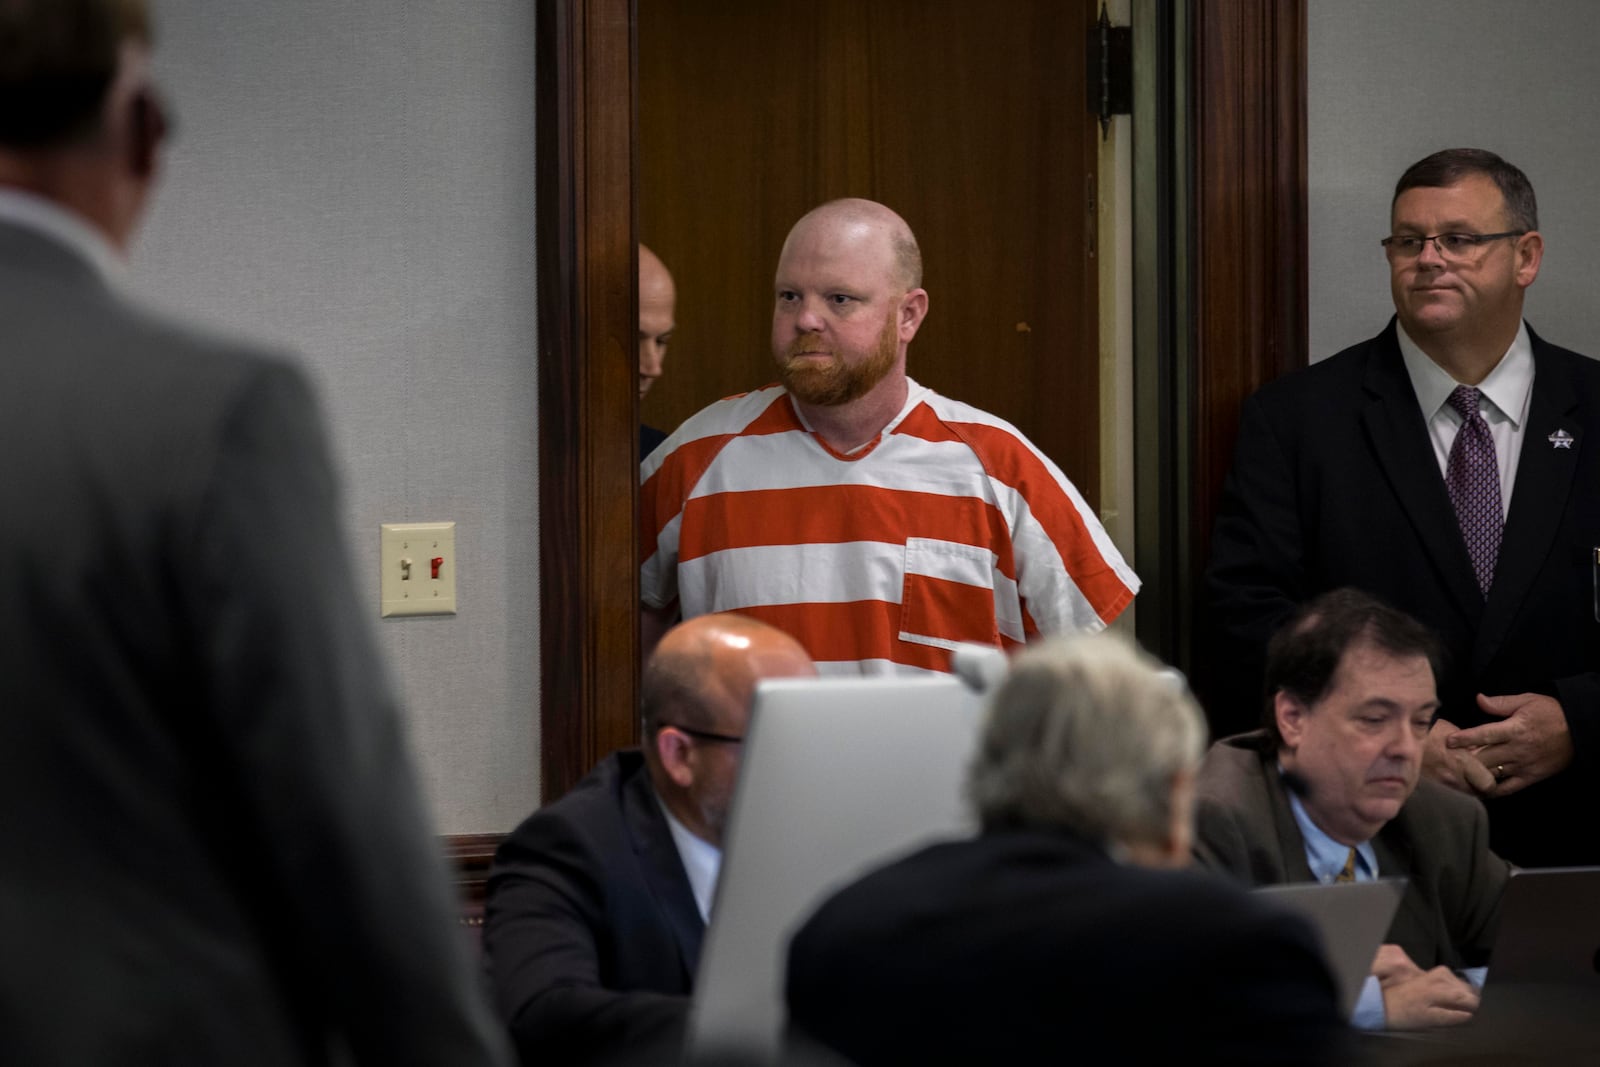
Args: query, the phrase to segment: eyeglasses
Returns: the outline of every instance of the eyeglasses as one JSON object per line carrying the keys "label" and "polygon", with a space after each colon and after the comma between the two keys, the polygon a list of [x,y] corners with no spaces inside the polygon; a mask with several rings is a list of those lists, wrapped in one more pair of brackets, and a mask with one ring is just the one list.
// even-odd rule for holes
{"label": "eyeglasses", "polygon": [[699,740],[732,744],[742,744],[744,737],[701,730],[669,722],[661,722],[658,729],[674,729],[691,737]]}
{"label": "eyeglasses", "polygon": [[1448,233],[1433,235],[1395,235],[1382,239],[1381,243],[1389,255],[1397,258],[1408,259],[1417,257],[1429,241],[1433,241],[1440,256],[1447,259],[1462,259],[1467,257],[1479,247],[1491,241],[1506,238],[1519,238],[1530,232],[1523,230],[1488,234]]}

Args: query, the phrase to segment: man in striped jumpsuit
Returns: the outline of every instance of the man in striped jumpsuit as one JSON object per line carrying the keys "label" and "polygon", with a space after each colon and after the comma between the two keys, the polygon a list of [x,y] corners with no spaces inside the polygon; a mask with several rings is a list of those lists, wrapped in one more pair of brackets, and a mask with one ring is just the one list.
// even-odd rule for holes
{"label": "man in striped jumpsuit", "polygon": [[646,650],[673,619],[729,610],[753,616],[795,635],[826,674],[884,674],[947,670],[951,647],[972,640],[1010,649],[1039,634],[1100,630],[1130,603],[1140,584],[1091,510],[1059,468],[1005,421],[922,387],[906,374],[906,353],[928,310],[919,249],[905,220],[879,203],[852,199],[825,203],[799,220],[784,243],[775,279],[772,345],[781,384],[716,402],[689,419],[641,466],[641,532],[643,631]]}

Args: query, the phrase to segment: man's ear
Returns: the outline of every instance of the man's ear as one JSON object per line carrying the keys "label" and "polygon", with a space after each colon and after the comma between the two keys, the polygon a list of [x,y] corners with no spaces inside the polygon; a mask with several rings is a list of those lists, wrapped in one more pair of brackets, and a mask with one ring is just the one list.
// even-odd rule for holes
{"label": "man's ear", "polygon": [[898,315],[898,332],[900,340],[909,343],[915,336],[928,311],[928,295],[925,290],[918,288],[909,291],[902,299]]}
{"label": "man's ear", "polygon": [[1274,717],[1285,748],[1294,749],[1298,747],[1305,728],[1305,717],[1310,714],[1309,710],[1301,701],[1281,689],[1274,695]]}
{"label": "man's ear", "polygon": [[658,760],[669,779],[679,788],[686,789],[693,785],[695,773],[690,758],[693,745],[689,738],[674,728],[664,727],[657,731],[653,742]]}
{"label": "man's ear", "polygon": [[153,88],[147,85],[137,91],[129,103],[130,136],[128,146],[128,164],[134,174],[145,180],[153,179],[158,169],[160,154],[169,130],[169,123],[164,106]]}
{"label": "man's ear", "polygon": [[1538,275],[1542,261],[1543,244],[1541,234],[1537,231],[1532,231],[1517,240],[1515,251],[1517,257],[1516,282],[1520,287],[1525,288],[1532,284]]}
{"label": "man's ear", "polygon": [[1168,848],[1168,866],[1183,867],[1190,863],[1194,837],[1195,775],[1192,770],[1182,769],[1175,773],[1172,780],[1170,796],[1170,818]]}

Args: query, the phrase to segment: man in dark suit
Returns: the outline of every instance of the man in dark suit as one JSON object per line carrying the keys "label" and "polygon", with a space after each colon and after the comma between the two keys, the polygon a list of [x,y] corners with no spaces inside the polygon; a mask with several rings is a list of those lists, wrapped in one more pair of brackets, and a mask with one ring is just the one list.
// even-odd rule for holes
{"label": "man in dark suit", "polygon": [[793,637],[741,615],[700,616],[667,632],[646,665],[642,682],[645,748],[611,754],[566,796],[533,814],[500,846],[489,878],[484,943],[499,1004],[526,1064],[648,1062],[653,1054],[669,1060],[678,1050],[720,860],[721,843],[755,686],[761,678],[815,675],[813,664]]}
{"label": "man in dark suit", "polygon": [[305,378],[284,360],[143,311],[120,291],[121,259],[156,173],[166,123],[148,74],[148,17],[138,0],[4,0],[0,23],[0,452],[0,810],[0,1061],[9,1064],[485,1064],[503,1062],[505,1041],[481,999],[368,621],[357,612],[329,456]]}
{"label": "man in dark suit", "polygon": [[1521,320],[1524,292],[1538,274],[1543,250],[1533,190],[1520,170],[1482,150],[1454,148],[1413,164],[1398,182],[1386,247],[1397,316],[1379,336],[1263,388],[1244,405],[1235,460],[1220,507],[1207,579],[1217,662],[1234,665],[1232,688],[1223,687],[1210,707],[1219,733],[1249,726],[1259,705],[1262,654],[1268,640],[1298,604],[1330,589],[1351,585],[1379,596],[1440,634],[1449,655],[1439,681],[1442,710],[1425,747],[1424,774],[1487,801],[1495,848],[1519,865],[1600,863],[1600,822],[1572,816],[1600,805],[1600,625],[1595,608],[1600,535],[1600,447],[1586,432],[1600,425],[1600,365],[1542,340]]}
{"label": "man in dark suit", "polygon": [[1273,705],[1265,728],[1216,742],[1198,773],[1196,858],[1253,886],[1298,882],[1364,881],[1397,875],[1410,879],[1353,1021],[1365,1029],[1412,1029],[1466,1022],[1477,1006],[1477,993],[1454,972],[1487,962],[1509,867],[1488,848],[1488,822],[1480,801],[1419,777],[1423,745],[1438,706],[1434,681],[1440,645],[1421,625],[1364,593],[1346,589],[1324,594],[1302,609],[1269,644],[1266,672]]}
{"label": "man in dark suit", "polygon": [[1193,776],[1204,742],[1204,726],[1194,700],[1147,658],[1113,636],[1055,638],[1021,653],[994,700],[967,782],[983,831],[974,839],[938,844],[870,874],[825,902],[792,940],[786,993],[793,1027],[863,1067],[885,1064],[1138,1063],[1270,1064],[1339,1062],[1348,1030],[1337,1016],[1334,985],[1306,924],[1207,873],[1165,869],[1188,861]]}

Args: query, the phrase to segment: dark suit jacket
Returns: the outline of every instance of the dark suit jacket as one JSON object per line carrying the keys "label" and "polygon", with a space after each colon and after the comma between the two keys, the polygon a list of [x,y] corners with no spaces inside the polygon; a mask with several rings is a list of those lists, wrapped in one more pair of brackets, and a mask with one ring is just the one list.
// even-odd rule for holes
{"label": "dark suit jacket", "polygon": [[363,1063],[422,1064],[499,1062],[505,1043],[478,991],[438,847],[429,830],[368,616],[357,608],[330,460],[305,379],[285,361],[143,312],[112,290],[77,253],[31,229],[0,223],[0,677],[0,1062],[11,1064],[281,1064],[325,1062],[343,1044]]}
{"label": "dark suit jacket", "polygon": [[[1463,728],[1489,721],[1476,707],[1473,694],[1544,693],[1561,701],[1577,751],[1567,771],[1507,798],[1488,801],[1494,847],[1510,861],[1526,866],[1600,863],[1600,820],[1575,816],[1600,810],[1600,624],[1596,620],[1594,553],[1600,542],[1600,364],[1530,335],[1536,369],[1528,421],[1493,586],[1486,602],[1478,587],[1391,324],[1380,336],[1267,385],[1244,405],[1235,460],[1220,505],[1207,580],[1216,663],[1228,665],[1234,685],[1210,705],[1218,734],[1260,725],[1262,661],[1267,640],[1298,604],[1334,587],[1353,586],[1371,592],[1430,626],[1443,639],[1450,658],[1440,685],[1441,715]],[[1573,440],[1557,449],[1550,439],[1559,429]]]}
{"label": "dark suit jacket", "polygon": [[931,847],[869,875],[826,901],[793,938],[788,961],[787,995],[791,1025],[865,1067],[892,1064],[1171,1063],[1268,1064],[1337,1062],[1348,1029],[1338,1016],[1335,989],[1311,930],[1301,921],[1204,872],[1151,870],[1118,865],[1099,849],[1061,831],[1007,830]]}
{"label": "dark suit jacket", "polygon": [[639,450],[639,455],[641,462],[657,447],[664,442],[668,434],[663,431],[649,425],[641,424],[639,434],[640,443]]}
{"label": "dark suit jacket", "polygon": [[680,1039],[705,928],[640,751],[627,749],[607,757],[566,796],[531,815],[500,847],[489,877],[484,944],[500,1008],[509,1025],[526,1064],[605,1062],[642,1046],[669,1049]]}
{"label": "dark suit jacket", "polygon": [[[1373,841],[1380,876],[1408,876],[1409,884],[1386,940],[1401,946],[1419,966],[1478,966],[1486,963],[1497,927],[1500,902],[1509,873],[1506,863],[1489,850],[1487,819],[1481,802],[1426,780]],[[1264,730],[1217,741],[1208,752],[1197,779],[1196,859],[1204,866],[1230,874],[1250,886],[1313,882],[1304,843]]]}

